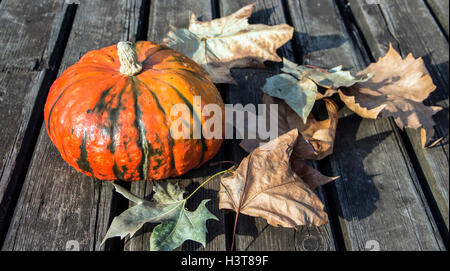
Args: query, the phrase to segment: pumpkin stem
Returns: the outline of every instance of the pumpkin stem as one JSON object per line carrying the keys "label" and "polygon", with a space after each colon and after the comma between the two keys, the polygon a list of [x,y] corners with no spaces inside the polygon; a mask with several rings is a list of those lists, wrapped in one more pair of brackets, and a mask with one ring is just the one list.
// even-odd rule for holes
{"label": "pumpkin stem", "polygon": [[132,42],[126,41],[120,41],[117,45],[118,52],[118,56],[121,64],[120,69],[120,73],[125,74],[123,75],[133,76],[142,71],[142,64],[138,62],[135,47]]}

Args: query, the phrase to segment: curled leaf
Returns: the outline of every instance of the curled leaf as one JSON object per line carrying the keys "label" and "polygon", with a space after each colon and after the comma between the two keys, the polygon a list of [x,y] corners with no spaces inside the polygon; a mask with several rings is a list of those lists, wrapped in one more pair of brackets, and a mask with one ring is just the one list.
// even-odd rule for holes
{"label": "curled leaf", "polygon": [[[304,122],[306,122],[316,100],[325,98],[331,96],[336,92],[335,90],[341,87],[348,87],[353,85],[358,82],[363,82],[368,80],[371,76],[371,74],[354,77],[347,71],[343,71],[341,66],[329,70],[325,70],[311,66],[304,66],[298,65],[284,58],[283,63],[284,67],[282,68],[283,74],[276,75],[268,79],[266,84],[263,89],[263,92],[273,97],[282,99],[297,113]],[[318,90],[318,86],[328,89],[325,94],[321,94]]]}
{"label": "curled leaf", "polygon": [[327,70],[313,66],[309,65],[302,66],[286,60],[284,62],[283,72],[290,74],[300,79],[305,77],[311,80],[316,84],[327,89],[338,89],[341,87],[349,87],[359,82],[364,82],[370,79],[373,75],[369,73],[361,75],[354,76],[348,71],[343,71],[342,66],[338,66],[334,68]]}
{"label": "curled leaf", "polygon": [[273,97],[283,99],[305,122],[313,107],[316,100],[316,95],[318,92],[317,85],[313,81],[306,79],[300,80],[288,74],[279,74],[268,79],[263,89],[263,92]]}
{"label": "curled leaf", "polygon": [[188,29],[172,29],[164,40],[164,43],[176,50],[188,56],[201,65],[209,74],[213,82],[218,83],[236,83],[231,76],[230,69],[236,67],[259,67],[263,66],[264,61],[273,61],[280,62],[281,58],[277,55],[276,50],[292,38],[294,29],[290,26],[286,24],[271,26],[256,24],[252,25],[248,23],[248,19],[251,15],[256,3],[244,7],[231,15],[221,18],[206,22],[199,22],[194,14],[191,15],[190,25]]}
{"label": "curled leaf", "polygon": [[415,59],[410,53],[404,60],[390,44],[389,50],[385,56],[380,58],[377,63],[373,63],[363,71],[359,73],[361,76],[369,73],[374,75],[368,82],[361,82],[349,88],[342,88],[339,92],[342,101],[352,110],[362,117],[375,119],[380,115],[383,117],[393,117],[398,127],[403,128],[422,128],[425,130],[421,133],[423,146],[432,138],[434,122],[432,116],[443,108],[440,107],[423,105],[423,102],[436,88],[421,58]]}
{"label": "curled leaf", "polygon": [[291,157],[290,162],[292,170],[307,184],[310,189],[315,190],[319,187],[334,181],[341,177],[329,177],[324,175],[309,165],[307,164],[305,160],[293,154]]}
{"label": "curled leaf", "polygon": [[263,217],[270,225],[291,228],[303,225],[309,225],[320,226],[328,222],[328,218],[324,210],[324,205],[311,188],[315,186],[307,183],[291,169],[290,158],[295,144],[299,136],[298,129],[294,130],[266,144],[264,148],[258,148],[245,158],[232,175],[221,179],[221,187],[219,193],[219,208],[233,210],[237,213],[241,213],[256,217]]}
{"label": "curled leaf", "polygon": [[[300,159],[320,160],[332,154],[334,145],[338,120],[338,107],[332,100],[324,99],[325,104],[329,115],[328,119],[321,121],[317,121],[314,116],[310,114],[305,124],[295,112],[283,101],[264,94],[263,102],[266,106],[266,122],[274,121],[269,105],[274,104],[278,104],[278,134],[282,135],[296,128],[300,131],[301,136],[295,147],[294,154],[300,154]],[[240,145],[245,151],[250,152],[268,142],[267,140],[255,139],[243,139]]]}
{"label": "curled leaf", "polygon": [[309,152],[304,152],[294,151],[294,154],[299,155],[299,158],[314,160],[321,160],[333,153],[335,139],[338,122],[338,107],[331,99],[324,99],[329,118],[322,121],[317,121],[311,113],[306,124],[303,126],[297,116],[291,113],[287,115],[288,123],[291,123],[291,126],[296,124],[304,140],[310,144],[305,144],[305,147],[309,147]]}

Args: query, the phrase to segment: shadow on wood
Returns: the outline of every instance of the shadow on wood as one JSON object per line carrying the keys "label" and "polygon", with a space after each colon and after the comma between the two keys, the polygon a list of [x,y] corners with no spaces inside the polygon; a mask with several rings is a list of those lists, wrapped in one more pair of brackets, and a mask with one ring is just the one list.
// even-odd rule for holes
{"label": "shadow on wood", "polygon": [[[312,36],[306,33],[295,31],[295,37],[308,43],[309,45],[305,47],[293,48],[301,52],[302,55],[308,55],[314,52],[331,49],[339,47],[347,41],[345,37],[341,35],[332,34],[334,35],[328,35]],[[351,67],[347,67],[347,69],[351,69]],[[327,68],[326,66],[322,68]]]}
{"label": "shadow on wood", "polygon": [[[243,214],[239,214],[238,218],[238,222],[236,222],[240,224],[240,227],[237,227],[236,231],[236,235],[240,235],[251,236],[253,237],[253,240],[248,243],[246,247],[243,251],[247,251],[253,244],[261,234],[263,234],[266,229],[271,226],[268,224],[260,230],[259,231],[256,225],[255,221],[255,217],[253,217]],[[233,214],[235,215],[234,211]]]}
{"label": "shadow on wood", "polygon": [[[353,212],[345,215],[339,214],[348,221],[365,218],[371,215],[377,209],[376,204],[379,199],[379,192],[372,179],[377,175],[372,175],[367,173],[364,167],[364,161],[369,154],[378,146],[378,142],[382,142],[386,138],[390,136],[391,132],[385,132],[357,140],[357,133],[362,119],[358,116],[354,114],[341,119],[340,118],[336,136],[337,141],[335,147],[335,153],[347,158],[340,161],[348,176],[336,182],[341,182],[345,181],[345,186],[353,188],[347,191],[348,202],[351,202],[355,208],[352,208]],[[350,149],[347,148],[349,143],[355,146]],[[342,136],[344,133],[346,136]]]}
{"label": "shadow on wood", "polygon": [[[449,98],[449,91],[437,91],[437,90],[430,94],[429,98],[424,101],[427,106],[444,105],[445,108],[432,117],[436,123],[436,125],[443,134],[439,135],[448,139],[449,131],[449,108],[445,106]],[[435,65],[432,64],[432,55],[428,54],[422,57],[423,60],[432,77],[437,76],[430,71],[437,71],[444,73],[439,75],[443,76],[440,78],[448,83],[449,65],[449,61],[445,62]],[[439,145],[445,145],[449,143],[445,143],[441,142]],[[433,78],[435,85],[437,80]],[[429,102],[433,100],[435,102]]]}

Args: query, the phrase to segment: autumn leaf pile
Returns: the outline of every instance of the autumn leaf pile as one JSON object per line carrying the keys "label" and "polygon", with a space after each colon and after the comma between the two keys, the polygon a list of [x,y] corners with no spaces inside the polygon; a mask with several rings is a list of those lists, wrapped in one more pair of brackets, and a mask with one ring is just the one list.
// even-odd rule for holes
{"label": "autumn leaf pile", "polygon": [[[164,40],[167,45],[188,56],[204,67],[215,83],[235,83],[230,68],[251,67],[264,67],[264,61],[283,62],[282,73],[269,78],[262,90],[264,94],[263,103],[267,105],[278,104],[278,115],[266,109],[266,118],[269,122],[272,116],[278,116],[279,138],[269,142],[259,139],[244,139],[239,145],[250,154],[243,159],[239,165],[213,176],[201,184],[199,188],[221,174],[219,197],[219,209],[236,212],[235,229],[239,214],[264,218],[269,225],[293,228],[304,225],[320,226],[329,222],[323,204],[314,191],[318,187],[337,179],[325,176],[306,162],[320,160],[332,154],[338,122],[338,107],[330,96],[338,97],[350,109],[363,118],[392,117],[399,128],[409,128],[420,129],[423,147],[437,143],[431,141],[434,123],[432,116],[442,108],[433,106],[426,106],[422,103],[436,88],[421,58],[416,59],[410,54],[404,60],[391,46],[386,55],[354,76],[340,67],[328,69],[299,65],[277,55],[276,50],[292,38],[294,30],[290,25],[252,25],[247,23],[255,4],[251,4],[226,17],[207,22],[201,22],[192,14],[189,27],[185,29],[172,29]],[[167,182],[157,182],[154,186],[154,201],[148,201],[137,197],[118,185],[114,185],[117,191],[136,204],[114,219],[105,238],[132,236],[146,223],[162,223],[154,228],[150,240],[151,250],[173,250],[187,240],[194,240],[205,246],[207,230],[205,224],[208,219],[218,219],[206,209],[207,200],[202,201],[197,210],[190,212],[184,208],[186,202],[196,191],[184,199],[184,192],[175,184]],[[328,114],[328,119],[318,121],[311,112],[317,100],[323,100]]]}

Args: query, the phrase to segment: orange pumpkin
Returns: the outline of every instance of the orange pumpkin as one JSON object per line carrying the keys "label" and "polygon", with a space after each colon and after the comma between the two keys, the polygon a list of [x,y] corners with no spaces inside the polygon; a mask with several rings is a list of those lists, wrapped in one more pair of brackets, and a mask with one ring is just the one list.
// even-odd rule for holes
{"label": "orange pumpkin", "polygon": [[[48,135],[60,153],[63,159],[78,171],[101,180],[156,180],[181,175],[192,169],[200,166],[212,158],[218,151],[222,143],[222,139],[174,139],[170,133],[170,128],[175,118],[170,116],[171,107],[176,104],[185,104],[190,110],[190,124],[196,121],[202,124],[209,118],[202,117],[201,110],[206,104],[218,104],[224,113],[224,105],[219,93],[203,69],[189,58],[167,47],[147,41],[141,41],[134,45],[128,42],[124,42],[98,50],[88,52],[75,64],[67,69],[52,85],[46,103],[44,115]],[[197,107],[192,104],[193,96],[201,96],[201,105]]]}

